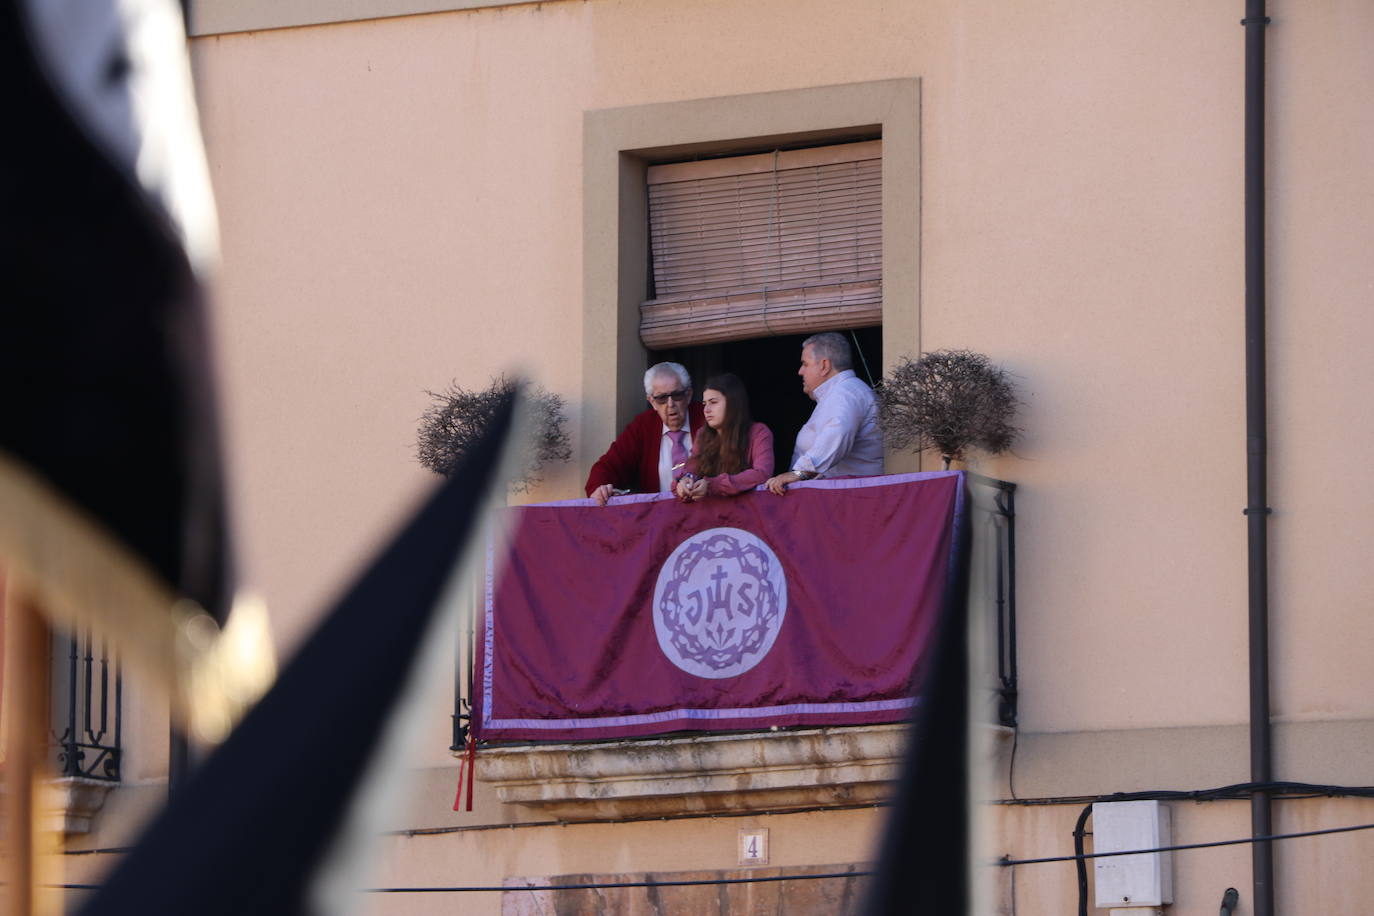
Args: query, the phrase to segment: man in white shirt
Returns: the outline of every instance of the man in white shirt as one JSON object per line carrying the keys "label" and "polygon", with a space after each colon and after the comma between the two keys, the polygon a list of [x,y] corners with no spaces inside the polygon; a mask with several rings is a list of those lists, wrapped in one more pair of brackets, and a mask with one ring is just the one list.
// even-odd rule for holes
{"label": "man in white shirt", "polygon": [[883,447],[876,398],[871,388],[856,376],[852,369],[852,353],[848,341],[839,333],[825,332],[808,338],[803,344],[799,373],[805,392],[817,402],[810,419],[798,434],[790,469],[768,480],[765,485],[773,494],[784,495],[788,484],[817,477],[867,476],[883,474]]}

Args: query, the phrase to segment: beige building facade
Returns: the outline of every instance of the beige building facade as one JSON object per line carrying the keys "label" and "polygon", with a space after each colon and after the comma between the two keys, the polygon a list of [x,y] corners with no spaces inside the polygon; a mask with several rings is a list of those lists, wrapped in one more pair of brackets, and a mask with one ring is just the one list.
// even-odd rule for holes
{"label": "beige building facade", "polygon": [[[882,363],[945,347],[982,351],[1015,377],[1024,436],[1009,456],[970,456],[968,469],[1017,484],[1019,731],[985,727],[987,860],[1067,856],[1082,805],[1110,792],[1206,789],[1248,781],[1242,3],[898,0],[563,0],[509,5],[436,0],[250,3],[192,2],[191,53],[224,244],[215,305],[237,526],[247,582],[266,596],[283,658],[306,636],[321,610],[432,482],[412,449],[427,391],[520,368],[568,402],[575,455],[518,502],[576,498],[589,465],[642,403],[639,303],[648,297],[645,169],[659,161],[882,138]],[[1354,0],[1270,3],[1267,146],[1272,697],[1276,779],[1341,786],[1374,786],[1374,532],[1369,348],[1374,332],[1374,108],[1374,6]],[[448,710],[436,707],[431,738],[412,760],[416,801],[396,818],[374,886],[470,886],[574,876],[739,875],[741,834],[766,827],[771,847],[765,870],[863,869],[872,859],[901,737],[885,728],[659,742],[651,748],[479,752],[474,811],[452,811],[458,770]],[[1277,912],[1362,912],[1373,891],[1373,831],[1294,839],[1275,846]],[[161,791],[164,720],[139,705],[134,683],[126,691],[125,777],[71,850],[118,848]],[[1072,913],[1078,895],[1073,863],[980,868],[986,913]],[[1250,896],[1250,850],[1237,845],[1172,853],[1176,916],[1213,915],[1227,886]],[[785,911],[846,912],[862,883],[840,878],[730,892],[728,911]],[[552,897],[489,892],[376,896],[369,913],[551,913]],[[1242,838],[1251,830],[1246,801],[1169,802],[1176,844]],[[1277,799],[1275,829],[1292,832],[1374,822],[1374,800]],[[69,879],[97,875],[111,854],[68,855]],[[935,469],[939,457],[892,453],[890,470]],[[663,890],[662,912],[699,912],[699,898]]]}

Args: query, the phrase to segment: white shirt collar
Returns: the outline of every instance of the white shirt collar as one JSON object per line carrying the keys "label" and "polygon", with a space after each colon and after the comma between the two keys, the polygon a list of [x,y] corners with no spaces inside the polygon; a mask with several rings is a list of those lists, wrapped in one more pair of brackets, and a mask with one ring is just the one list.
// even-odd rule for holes
{"label": "white shirt collar", "polygon": [[814,389],[815,400],[819,403],[829,389],[835,386],[843,379],[855,377],[855,372],[851,369],[847,369],[839,372],[832,376]]}

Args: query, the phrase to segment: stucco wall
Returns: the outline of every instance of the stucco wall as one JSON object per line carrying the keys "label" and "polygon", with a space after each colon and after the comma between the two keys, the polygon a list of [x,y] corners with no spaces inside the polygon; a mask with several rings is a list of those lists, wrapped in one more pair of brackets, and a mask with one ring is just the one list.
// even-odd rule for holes
{"label": "stucco wall", "polygon": [[[583,227],[584,112],[905,77],[919,80],[919,286],[911,300],[885,303],[906,330],[884,340],[889,355],[953,346],[982,350],[1017,376],[1025,437],[1012,456],[972,461],[977,471],[1017,482],[1022,726],[1030,740],[1022,795],[1154,787],[1167,770],[1213,785],[1245,779],[1246,615],[1242,178],[1243,41],[1240,3],[905,2],[570,0],[197,39],[191,45],[225,244],[217,303],[239,533],[248,579],[266,594],[285,650],[428,482],[410,447],[427,388],[477,384],[516,364],[568,399],[576,431],[586,403],[611,394],[585,388],[582,353],[615,348],[584,333],[583,248],[616,226]],[[1360,88],[1374,84],[1374,7],[1334,1],[1270,3],[1269,320],[1274,696],[1281,778],[1374,783],[1366,752],[1374,695],[1369,688],[1374,482],[1359,463],[1374,448],[1366,342],[1373,336],[1374,114]],[[563,466],[530,499],[577,496],[586,467]],[[436,709],[434,737],[417,766],[449,767],[446,711]],[[1004,821],[1005,836],[1040,830],[1025,813]],[[1065,761],[1097,761],[1065,789]],[[1191,762],[1181,770],[1161,766],[1160,748]],[[1237,817],[1205,829],[1245,831]]]}
{"label": "stucco wall", "polygon": [[[1024,726],[1053,731],[1244,720],[1244,471],[1241,219],[1241,31],[1232,12],[1213,4],[1160,7],[1062,3],[1010,10],[991,4],[828,4],[593,2],[514,7],[205,38],[193,44],[205,129],[224,225],[225,261],[219,306],[241,523],[250,576],[268,592],[287,642],[426,480],[409,451],[424,392],[453,378],[472,386],[509,364],[525,364],[578,410],[581,347],[580,301],[582,111],[894,77],[920,77],[922,116],[919,340],[891,340],[892,351],[965,345],[987,352],[1019,377],[1026,434],[1014,457],[977,461],[977,469],[1021,483]],[[1374,704],[1357,679],[1374,630],[1355,610],[1370,590],[1370,525],[1358,516],[1372,485],[1345,467],[1369,446],[1359,349],[1369,330],[1371,189],[1360,167],[1374,143],[1374,118],[1342,88],[1361,84],[1374,66],[1355,35],[1373,14],[1357,3],[1277,10],[1271,31],[1271,344],[1277,714],[1293,717],[1366,717]],[[565,466],[536,497],[573,495],[584,468]]]}

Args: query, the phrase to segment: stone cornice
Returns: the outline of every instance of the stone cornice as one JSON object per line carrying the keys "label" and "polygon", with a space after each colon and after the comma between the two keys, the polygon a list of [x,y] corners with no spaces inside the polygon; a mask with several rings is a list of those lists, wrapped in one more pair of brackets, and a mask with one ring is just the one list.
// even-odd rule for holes
{"label": "stone cornice", "polygon": [[583,820],[750,811],[779,811],[803,808],[877,803],[885,800],[905,747],[905,724],[726,734],[586,744],[566,744],[491,748],[480,751],[476,777],[493,785],[501,802],[531,807],[556,820]]}

